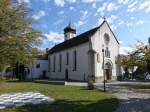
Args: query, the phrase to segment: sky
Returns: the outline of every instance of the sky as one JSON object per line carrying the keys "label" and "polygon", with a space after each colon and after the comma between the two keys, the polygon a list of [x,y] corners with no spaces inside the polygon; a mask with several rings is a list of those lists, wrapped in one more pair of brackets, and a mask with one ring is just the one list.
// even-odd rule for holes
{"label": "sky", "polygon": [[23,2],[27,3],[29,7],[33,10],[32,13],[33,18],[37,20],[38,21],[37,23],[33,25],[33,27],[41,31],[46,38],[44,39],[42,44],[40,47],[41,49],[50,48],[64,40],[63,36],[63,29],[67,26],[70,21],[75,27],[77,31],[77,35],[82,33],[95,27],[100,25],[102,22],[104,17],[105,17],[117,38],[120,43],[120,53],[124,54],[132,49],[130,48],[135,46],[133,45],[139,40],[140,40],[146,43],[148,39],[149,36],[150,38],[150,0],[18,0],[19,2]]}

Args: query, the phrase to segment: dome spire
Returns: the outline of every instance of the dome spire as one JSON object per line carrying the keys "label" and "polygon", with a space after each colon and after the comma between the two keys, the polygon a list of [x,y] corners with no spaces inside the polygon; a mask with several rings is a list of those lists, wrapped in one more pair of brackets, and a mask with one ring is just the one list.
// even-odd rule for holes
{"label": "dome spire", "polygon": [[64,32],[65,40],[71,39],[71,38],[75,37],[76,33],[76,29],[72,27],[74,26],[72,24],[70,20],[68,26],[64,28]]}

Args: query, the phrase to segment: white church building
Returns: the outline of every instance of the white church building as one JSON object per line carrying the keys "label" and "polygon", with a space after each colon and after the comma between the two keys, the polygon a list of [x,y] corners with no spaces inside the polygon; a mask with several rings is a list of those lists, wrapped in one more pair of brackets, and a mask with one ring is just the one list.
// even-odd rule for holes
{"label": "white church building", "polygon": [[49,77],[49,79],[61,80],[76,81],[87,81],[89,77],[94,77],[92,78],[96,81],[94,82],[99,82],[103,80],[104,73],[105,75],[106,80],[116,80],[117,78],[120,74],[120,69],[118,65],[117,66],[116,61],[119,55],[119,43],[116,37],[112,31],[106,20],[104,20],[101,25],[79,35],[76,35],[76,30],[69,24],[64,30],[64,42],[61,43],[56,45],[52,48],[49,50],[48,55],[48,62],[49,60],[47,77]]}

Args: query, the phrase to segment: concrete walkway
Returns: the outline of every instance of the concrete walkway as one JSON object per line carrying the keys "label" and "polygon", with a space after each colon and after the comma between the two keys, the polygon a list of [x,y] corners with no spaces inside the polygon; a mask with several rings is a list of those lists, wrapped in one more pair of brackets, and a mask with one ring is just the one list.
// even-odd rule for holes
{"label": "concrete walkway", "polygon": [[[107,84],[106,83],[107,87],[107,91],[108,91],[114,95],[119,99],[119,106],[116,111],[117,112],[150,112],[150,89],[138,88],[136,87],[141,87],[149,85],[150,87],[150,83],[136,82],[116,82]],[[96,84],[96,87],[99,89],[103,89],[103,84]]]}

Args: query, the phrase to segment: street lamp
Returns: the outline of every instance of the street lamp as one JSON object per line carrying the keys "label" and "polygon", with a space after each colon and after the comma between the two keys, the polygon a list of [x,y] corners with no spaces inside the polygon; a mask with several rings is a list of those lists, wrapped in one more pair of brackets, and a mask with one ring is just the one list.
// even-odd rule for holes
{"label": "street lamp", "polygon": [[106,91],[105,82],[105,78],[104,67],[104,44],[102,47],[103,60],[102,66],[103,70],[103,77],[104,81],[103,79],[104,92]]}

